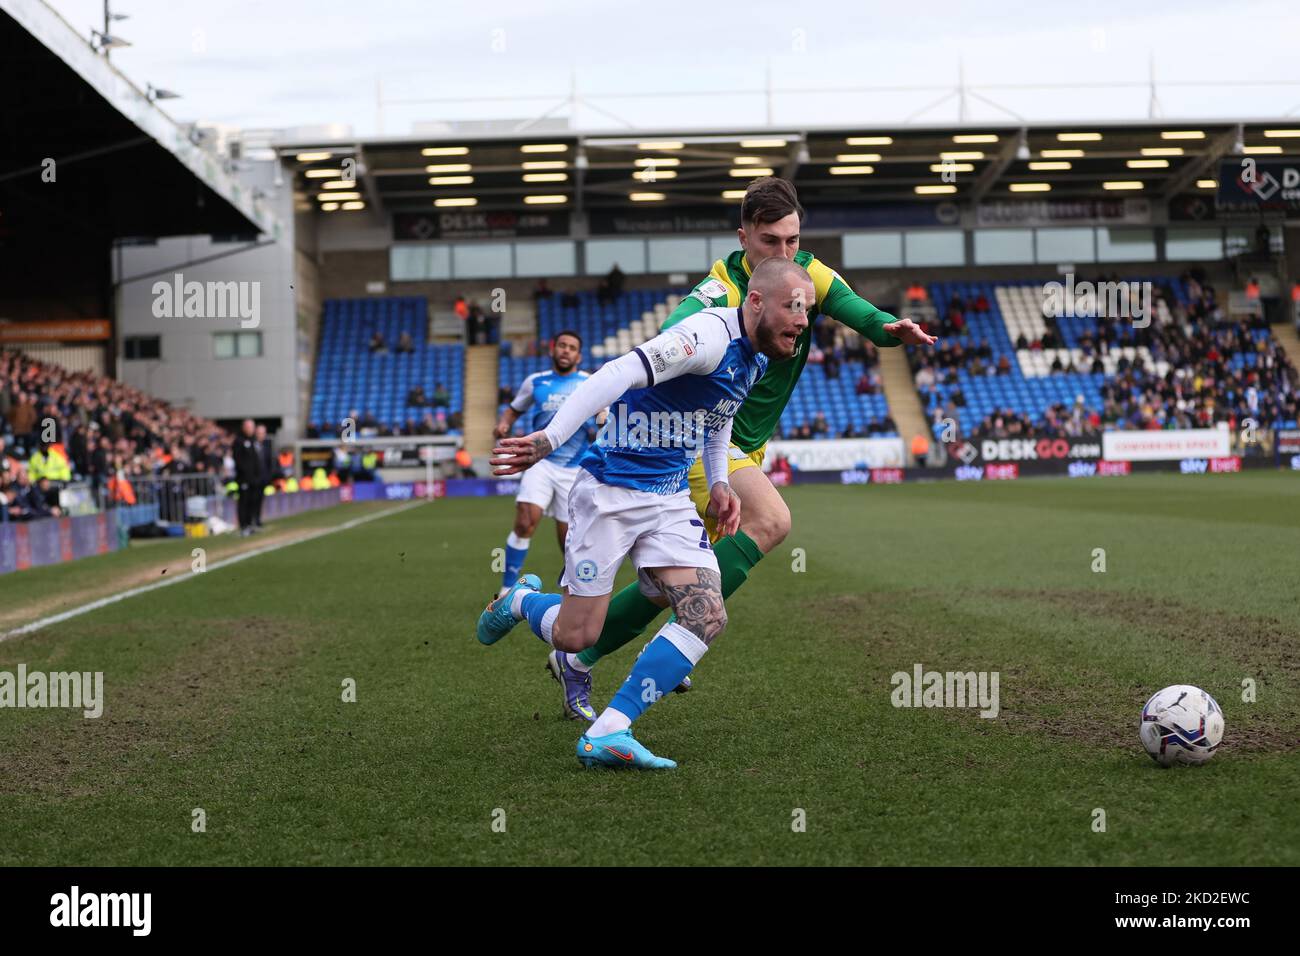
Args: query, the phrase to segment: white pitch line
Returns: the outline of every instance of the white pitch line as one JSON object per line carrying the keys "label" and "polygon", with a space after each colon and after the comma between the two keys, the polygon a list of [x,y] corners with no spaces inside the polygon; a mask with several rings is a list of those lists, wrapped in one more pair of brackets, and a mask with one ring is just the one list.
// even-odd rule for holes
{"label": "white pitch line", "polygon": [[353,519],[334,527],[324,529],[293,540],[261,547],[226,558],[209,565],[201,572],[193,571],[114,594],[46,618],[42,618],[0,635],[0,642],[33,632],[135,596],[189,580],[201,574],[207,574],[243,561],[332,534],[350,529],[374,520],[400,513],[426,502],[418,501],[408,503],[377,513]]}

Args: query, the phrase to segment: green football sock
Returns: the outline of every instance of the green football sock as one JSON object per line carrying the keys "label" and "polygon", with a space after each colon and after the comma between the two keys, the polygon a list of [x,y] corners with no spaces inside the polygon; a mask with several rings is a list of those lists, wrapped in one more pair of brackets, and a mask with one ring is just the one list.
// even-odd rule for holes
{"label": "green football sock", "polygon": [[[603,657],[618,649],[642,634],[658,615],[662,609],[641,594],[638,584],[633,582],[617,593],[611,601],[601,635],[596,644],[577,655],[578,662],[589,668]],[[720,569],[723,598],[727,598],[745,582],[750,571],[762,557],[763,553],[752,539],[741,530],[734,535],[714,544],[714,552]]]}
{"label": "green football sock", "polygon": [[601,634],[596,644],[579,653],[576,658],[583,666],[590,667],[607,654],[611,653],[637,637],[663,610],[643,595],[637,582],[632,582],[619,591],[611,600]]}
{"label": "green football sock", "polygon": [[733,535],[717,543],[714,548],[721,575],[721,589],[724,600],[729,597],[746,581],[749,573],[763,557],[763,553],[752,539],[744,532],[739,530]]}

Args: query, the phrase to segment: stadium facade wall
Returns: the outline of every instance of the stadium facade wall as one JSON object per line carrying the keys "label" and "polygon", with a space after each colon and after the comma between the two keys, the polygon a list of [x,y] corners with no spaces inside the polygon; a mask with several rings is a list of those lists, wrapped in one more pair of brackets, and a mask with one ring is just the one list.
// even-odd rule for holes
{"label": "stadium facade wall", "polygon": [[322,299],[320,293],[320,271],[316,259],[299,247],[295,250],[294,265],[295,314],[297,347],[295,379],[298,387],[298,407],[304,422],[310,409],[322,317]]}
{"label": "stadium facade wall", "polygon": [[[915,280],[925,283],[957,281],[1014,282],[1025,280],[1059,281],[1062,274],[1058,266],[1029,264],[934,267],[892,267],[880,270],[857,268],[838,270],[855,286],[882,281],[891,281],[893,287]],[[1096,263],[1087,262],[1075,264],[1074,273],[1081,277],[1092,277],[1102,273],[1107,274],[1177,277],[1193,266],[1200,265],[1212,276],[1228,276],[1227,268],[1221,260],[1203,263],[1186,262],[1166,263],[1155,262],[1121,263],[1110,262]],[[826,253],[826,262],[833,265],[837,262]]]}
{"label": "stadium facade wall", "polygon": [[[427,281],[390,281],[388,250],[379,251],[370,250],[323,252],[321,258],[322,298],[356,298],[370,295],[366,287],[368,282],[381,281],[386,284],[385,295],[394,296],[424,295],[435,311],[448,310],[458,294],[487,306],[493,289],[504,288],[508,302],[515,298],[530,303],[537,279],[462,279]],[[601,276],[563,276],[547,278],[552,290],[594,291],[600,282]],[[670,285],[669,273],[630,275],[626,277],[625,289],[662,288]],[[687,279],[690,285],[704,277],[711,262]]]}
{"label": "stadium facade wall", "polygon": [[1285,225],[1284,252],[1285,273],[1282,277],[1285,286],[1293,283],[1300,282],[1300,220],[1290,220]]}
{"label": "stadium facade wall", "polygon": [[356,298],[368,296],[367,283],[381,281],[387,284],[386,295],[418,295],[423,293],[418,289],[431,283],[389,283],[389,256],[386,248],[377,250],[364,248],[330,251],[322,248],[319,256],[321,283],[320,293],[322,300],[334,298]]}
{"label": "stadium facade wall", "polygon": [[[458,294],[485,301],[493,288],[504,288],[508,299],[517,296],[529,297],[537,279],[462,279],[409,282],[390,281],[389,252],[391,240],[378,247],[358,233],[358,246],[334,246],[344,236],[337,234],[321,246],[322,298],[351,298],[368,296],[367,283],[384,282],[386,295],[425,295],[435,310],[447,307]],[[1039,279],[1047,282],[1061,278],[1058,265],[1025,265],[924,267],[842,268],[842,244],[839,236],[814,236],[807,239],[803,246],[842,274],[864,297],[883,306],[891,303],[905,284],[913,280],[928,282],[981,280],[985,281]],[[1150,262],[1130,263],[1077,263],[1076,273],[1084,277],[1111,273],[1177,277],[1196,262]],[[553,290],[594,290],[602,277],[581,275],[549,278]],[[672,285],[670,272],[627,275],[625,285],[629,289],[656,288]],[[1222,261],[1202,263],[1213,279],[1226,284],[1228,269]],[[713,262],[705,260],[694,273],[687,271],[687,284],[693,284],[707,274]]]}
{"label": "stadium facade wall", "polygon": [[393,243],[393,228],[388,218],[378,219],[371,217],[345,213],[316,215],[314,223],[315,242],[318,250],[322,255],[334,252],[383,252],[386,260],[387,250]]}
{"label": "stadium facade wall", "polygon": [[[120,379],[150,394],[214,419],[279,418],[282,426],[275,439],[280,442],[298,437],[302,429],[303,389],[310,387],[311,352],[301,363],[295,290],[296,267],[292,226],[278,236],[246,237],[219,241],[207,236],[165,238],[153,244],[123,246],[115,270],[119,288],[117,305],[118,373]],[[165,293],[158,284],[174,285],[178,273],[184,283],[251,283],[257,294],[258,313],[254,320],[235,316],[171,317],[155,313]],[[245,172],[248,188],[262,188],[281,223],[293,223],[291,182],[274,183],[274,163],[257,163]],[[217,333],[260,333],[261,355],[243,358],[216,358]],[[124,360],[121,350],[124,337],[159,335],[162,360]]]}

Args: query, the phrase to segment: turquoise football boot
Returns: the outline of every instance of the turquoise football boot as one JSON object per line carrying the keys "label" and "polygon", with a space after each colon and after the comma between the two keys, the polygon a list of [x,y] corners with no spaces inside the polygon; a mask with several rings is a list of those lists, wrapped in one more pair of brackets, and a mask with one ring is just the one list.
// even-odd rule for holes
{"label": "turquoise football boot", "polygon": [[492,645],[506,635],[519,622],[510,611],[514,595],[522,588],[534,592],[539,592],[541,587],[540,578],[534,574],[525,574],[503,595],[489,603],[478,619],[476,631],[478,641],[485,645]]}
{"label": "turquoise football boot", "polygon": [[629,729],[598,737],[583,735],[578,741],[576,750],[578,759],[585,767],[603,766],[640,769],[674,769],[677,765],[674,761],[654,755],[634,738]]}

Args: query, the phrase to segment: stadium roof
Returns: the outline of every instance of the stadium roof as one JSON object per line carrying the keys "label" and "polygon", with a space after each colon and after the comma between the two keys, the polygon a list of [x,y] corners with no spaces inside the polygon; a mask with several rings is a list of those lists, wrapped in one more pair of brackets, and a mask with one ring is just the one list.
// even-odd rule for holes
{"label": "stadium roof", "polygon": [[49,260],[56,260],[65,277],[74,270],[92,268],[98,276],[108,273],[108,242],[127,236],[272,233],[279,228],[272,213],[239,184],[216,153],[191,139],[191,132],[158,109],[148,92],[132,84],[63,19],[40,0],[0,0],[0,87],[4,92],[0,114],[0,241],[11,281],[50,281]]}
{"label": "stadium roof", "polygon": [[[894,128],[815,128],[776,130],[725,130],[704,134],[658,129],[615,136],[516,132],[491,136],[418,137],[274,143],[281,155],[297,169],[297,190],[317,208],[330,202],[332,193],[349,193],[354,208],[427,211],[432,208],[522,209],[530,206],[577,209],[625,208],[634,203],[687,206],[733,204],[751,177],[771,172],[794,180],[805,205],[929,201],[969,202],[1013,198],[1091,199],[1141,195],[1155,201],[1196,193],[1212,196],[1221,160],[1246,156],[1300,156],[1300,119],[1245,121],[1149,121],[1059,125],[905,126]],[[357,181],[342,178],[344,158],[356,160]]]}

